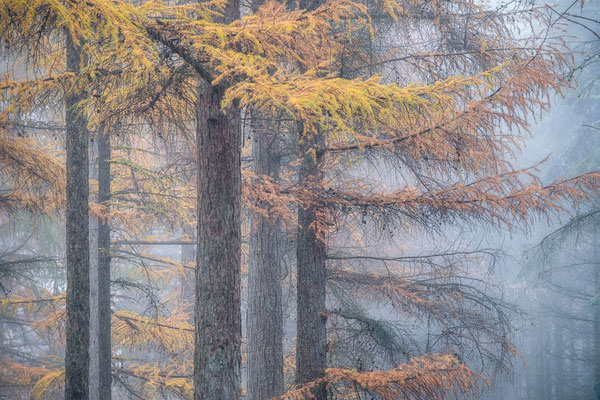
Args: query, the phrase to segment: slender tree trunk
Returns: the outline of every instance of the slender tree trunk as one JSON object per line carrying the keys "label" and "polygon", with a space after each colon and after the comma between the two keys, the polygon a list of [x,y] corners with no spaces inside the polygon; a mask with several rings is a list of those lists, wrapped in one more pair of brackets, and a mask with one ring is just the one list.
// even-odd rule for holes
{"label": "slender tree trunk", "polygon": [[[313,206],[306,208],[300,207],[298,213],[297,252],[297,315],[296,370],[296,383],[301,384],[310,382],[325,376],[325,371],[327,359],[326,304],[326,246],[323,238],[318,236],[315,230],[318,207]],[[301,162],[299,173],[299,184],[318,183],[322,178],[322,153],[308,151],[324,147],[325,139],[319,132],[315,132],[310,136],[305,137],[302,133],[303,127],[299,124],[298,129],[300,141],[299,150],[299,155]],[[321,4],[322,0],[301,0],[297,5],[302,9],[313,10]],[[315,389],[312,395],[318,400],[326,399],[327,395],[324,385]]]}
{"label": "slender tree trunk", "polygon": [[[263,400],[272,398],[283,393],[283,324],[279,229],[279,222],[260,215],[251,215],[250,256],[248,279],[247,342],[248,366],[248,399],[253,400]],[[280,165],[279,144],[271,124],[255,119],[253,114],[252,118],[253,130],[253,139],[254,173],[270,176],[276,181],[279,177]]]}
{"label": "slender tree trunk", "polygon": [[[98,337],[99,361],[99,394],[101,400],[111,400],[112,375],[111,324],[111,309],[110,270],[111,266],[110,243],[110,228],[109,219],[99,219],[98,230],[98,318],[99,322]],[[110,165],[111,150],[110,145],[110,133],[108,129],[101,129],[98,136],[98,203],[110,207],[111,184]]]}
{"label": "slender tree trunk", "polygon": [[[241,296],[240,292],[241,230],[240,208],[241,198],[241,135],[239,110],[232,108],[225,114],[219,109],[225,90],[221,87],[211,87],[207,85],[199,89],[199,99],[197,106],[198,192],[198,235],[195,306],[194,400],[236,400],[241,398],[240,376],[241,362]],[[239,0],[229,0],[224,13],[224,22],[229,23],[239,18]]]}
{"label": "slender tree trunk", "polygon": [[[68,93],[66,97],[66,173],[67,177],[66,190],[66,244],[67,266],[66,325],[65,382],[65,400],[87,400],[89,395],[88,381],[89,369],[89,324],[90,318],[89,295],[89,217],[88,210],[89,182],[88,178],[89,168],[87,121],[85,111],[78,106],[84,98],[85,94],[81,91],[77,93]],[[78,74],[85,61],[81,43],[75,44],[67,31],[66,46],[68,71]]]}
{"label": "slender tree trunk", "polygon": [[[90,260],[89,274],[90,288],[90,327],[89,352],[90,356],[89,363],[89,400],[100,400],[99,393],[99,377],[98,322],[99,318],[98,313],[98,250],[97,246],[98,236],[98,218],[89,218],[89,238]],[[98,180],[98,171],[97,164],[92,161],[90,164],[90,180]],[[90,160],[95,160],[97,157],[97,141],[91,141],[89,156]]]}
{"label": "slender tree trunk", "polygon": [[[321,378],[325,375],[327,352],[326,325],[326,275],[325,262],[326,250],[323,238],[319,238],[315,229],[317,206],[311,206],[307,208],[300,207],[298,214],[297,253],[297,327],[296,360],[296,383],[301,384]],[[310,137],[301,138],[300,153],[302,161],[299,173],[300,186],[321,181],[322,172],[320,167],[321,161],[321,155],[314,158],[308,151],[312,148],[320,147],[323,141],[322,136],[316,134]],[[326,397],[324,389],[320,387],[314,394],[318,400]]]}

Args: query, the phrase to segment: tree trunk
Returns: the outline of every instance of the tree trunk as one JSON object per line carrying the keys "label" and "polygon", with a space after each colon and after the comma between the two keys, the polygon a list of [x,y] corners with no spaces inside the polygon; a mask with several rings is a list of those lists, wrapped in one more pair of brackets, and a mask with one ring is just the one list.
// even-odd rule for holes
{"label": "tree trunk", "polygon": [[[303,384],[324,377],[327,359],[326,304],[326,249],[324,238],[318,236],[315,230],[317,207],[312,206],[307,208],[300,207],[298,213],[297,252],[297,315],[296,370],[296,384]],[[303,127],[299,123],[300,152],[301,164],[299,172],[299,182],[301,186],[307,182],[319,182],[322,177],[322,170],[321,165],[322,153],[308,151],[324,147],[326,141],[320,132],[315,132],[309,137],[303,137],[302,131]],[[300,9],[313,10],[322,4],[322,0],[301,0],[298,4]],[[318,400],[327,399],[327,394],[323,384],[315,389],[313,396]]]}
{"label": "tree trunk", "polygon": [[[315,229],[317,206],[311,206],[307,208],[300,207],[298,214],[297,253],[297,327],[296,360],[296,383],[301,384],[321,378],[325,375],[327,352],[326,325],[326,279],[325,260],[326,250],[323,238],[319,238]],[[320,166],[321,156],[313,157],[308,150],[319,146],[323,141],[322,136],[316,134],[311,137],[306,137],[301,140],[300,151],[302,161],[299,173],[299,179],[300,185],[317,182],[321,179],[322,173]],[[318,400],[326,397],[324,389],[320,387],[314,394]]]}
{"label": "tree trunk", "polygon": [[[78,106],[86,96],[81,90],[79,93],[68,93],[65,100],[66,112],[66,206],[66,245],[67,267],[66,326],[65,383],[65,400],[87,400],[89,395],[88,381],[89,369],[89,322],[90,318],[89,295],[89,217],[88,210],[89,182],[88,178],[89,168],[87,121],[85,111]],[[67,31],[66,44],[67,71],[78,74],[85,61],[81,43],[75,44]]]}
{"label": "tree trunk", "polygon": [[[232,108],[225,114],[219,109],[225,90],[221,87],[211,87],[207,84],[199,89],[199,100],[197,104],[198,192],[198,237],[196,279],[195,312],[194,395],[194,400],[236,400],[241,398],[240,376],[241,362],[241,302],[240,287],[241,231],[240,207],[241,199],[241,136],[239,110]],[[239,1],[229,0],[224,15],[226,24],[239,17]]]}
{"label": "tree trunk", "polygon": [[[98,226],[98,319],[99,378],[99,395],[101,400],[111,400],[112,375],[111,326],[111,300],[110,277],[111,260],[110,251],[110,228],[109,219],[100,218]],[[108,129],[101,129],[98,138],[98,202],[109,208],[111,190],[110,159],[111,155],[110,144],[110,133]]]}
{"label": "tree trunk", "polygon": [[[89,400],[100,400],[99,391],[99,375],[98,322],[99,318],[98,313],[98,252],[97,244],[98,238],[98,218],[89,218],[89,236],[90,262],[89,271],[90,293],[89,301],[90,309],[90,323],[89,352],[90,356],[89,361]],[[98,169],[96,163],[90,162],[90,169],[89,180],[98,180]],[[97,141],[91,141],[89,156],[90,161],[97,158]]]}
{"label": "tree trunk", "polygon": [[[326,307],[326,247],[323,238],[318,236],[315,230],[317,207],[313,206],[306,208],[300,207],[298,213],[297,252],[297,325],[296,360],[296,384],[303,384],[324,377],[327,358]],[[322,177],[321,162],[322,154],[318,152],[310,154],[309,149],[317,149],[324,146],[325,142],[324,138],[319,132],[315,132],[309,137],[303,137],[302,131],[303,127],[299,124],[298,129],[300,141],[299,150],[299,155],[302,161],[299,172],[299,184],[320,181]],[[313,10],[322,4],[322,0],[302,0],[298,2],[299,9]],[[326,399],[327,395],[324,386],[320,386],[314,391],[313,395],[317,400]]]}
{"label": "tree trunk", "polygon": [[[250,256],[248,279],[247,341],[248,367],[248,399],[253,400],[265,400],[282,394],[284,389],[283,384],[283,326],[281,272],[280,259],[279,222],[260,215],[251,215]],[[253,145],[254,173],[270,176],[276,181],[279,177],[280,166],[279,143],[270,123],[255,119],[253,114],[252,119],[254,140]]]}

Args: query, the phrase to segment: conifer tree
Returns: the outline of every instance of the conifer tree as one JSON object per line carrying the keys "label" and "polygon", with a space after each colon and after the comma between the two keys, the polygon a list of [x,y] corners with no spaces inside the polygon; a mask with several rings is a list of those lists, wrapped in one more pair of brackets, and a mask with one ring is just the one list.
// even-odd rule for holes
{"label": "conifer tree", "polygon": [[[90,317],[89,300],[89,225],[88,202],[89,191],[88,174],[88,143],[87,122],[84,110],[79,105],[85,98],[85,92],[68,94],[65,100],[66,116],[66,145],[67,149],[66,166],[66,231],[67,267],[67,297],[66,301],[67,319],[66,327],[67,339],[65,362],[65,399],[73,400],[78,399],[86,400],[89,395],[89,321]],[[85,64],[84,42],[66,33],[67,71],[78,75]]]}
{"label": "conifer tree", "polygon": [[111,151],[110,129],[101,125],[97,140],[98,154],[98,194],[97,199],[98,203],[104,206],[104,218],[99,218],[97,243],[98,251],[98,332],[99,372],[99,398],[108,400],[112,399],[112,361],[111,338],[111,299],[110,276],[111,261],[110,248],[110,225],[108,217],[109,213],[111,189],[111,174],[110,167]]}

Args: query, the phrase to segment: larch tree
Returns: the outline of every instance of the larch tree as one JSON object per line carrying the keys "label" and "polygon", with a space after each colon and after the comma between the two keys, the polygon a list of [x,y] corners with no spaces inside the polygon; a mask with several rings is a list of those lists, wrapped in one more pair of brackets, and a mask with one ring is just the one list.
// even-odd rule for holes
{"label": "larch tree", "polygon": [[[327,361],[327,356],[326,275],[325,265],[326,253],[326,245],[323,237],[319,237],[319,233],[317,229],[319,206],[318,202],[305,207],[301,206],[298,210],[298,228],[296,236],[296,271],[297,275],[296,328],[296,367],[295,380],[297,384],[305,384],[324,378]],[[299,120],[298,125],[298,156],[300,160],[300,167],[298,173],[298,184],[307,187],[322,180],[323,174],[322,153],[318,153],[314,150],[324,147],[325,139],[323,132],[304,129],[303,121]],[[316,1],[303,1],[298,4],[301,9],[314,10],[320,3]],[[325,386],[321,385],[315,392],[315,397],[319,400],[326,399]]]}
{"label": "larch tree", "polygon": [[[520,66],[516,68],[510,67],[504,72],[497,70],[498,90],[492,90],[490,95],[477,100],[471,97],[464,97],[460,102],[474,102],[470,107],[471,111],[459,112],[447,116],[445,122],[430,114],[424,118],[432,118],[426,125],[422,125],[423,130],[415,129],[420,123],[414,123],[403,126],[401,117],[396,120],[399,126],[394,130],[404,132],[405,136],[395,139],[389,135],[387,140],[380,141],[373,135],[367,134],[355,143],[327,147],[314,145],[310,148],[315,149],[313,163],[322,163],[321,159],[332,152],[369,152],[371,159],[378,157],[372,154],[381,148],[383,152],[389,151],[390,155],[385,157],[389,158],[397,157],[397,164],[407,168],[410,174],[414,174],[414,179],[408,180],[406,196],[420,196],[420,186],[425,197],[431,196],[431,201],[418,206],[419,200],[415,198],[414,208],[402,206],[398,203],[392,207],[392,203],[400,200],[401,189],[389,194],[390,203],[380,202],[387,194],[374,195],[382,185],[374,184],[356,183],[360,178],[350,175],[347,184],[352,188],[351,193],[342,189],[343,193],[336,193],[336,186],[345,186],[340,181],[341,174],[332,166],[323,168],[328,171],[334,171],[331,178],[325,182],[322,176],[312,182],[305,194],[310,200],[305,210],[309,210],[313,207],[320,207],[321,221],[314,214],[311,226],[314,231],[320,226],[324,233],[332,220],[337,225],[343,224],[328,215],[343,215],[349,212],[358,220],[362,219],[365,224],[367,217],[374,216],[373,219],[389,223],[395,219],[407,219],[428,226],[428,221],[435,221],[459,218],[462,212],[447,204],[437,203],[446,197],[444,185],[453,186],[451,191],[462,192],[459,197],[465,196],[456,180],[458,176],[460,181],[469,182],[469,175],[489,174],[493,176],[483,178],[482,182],[469,184],[465,188],[481,184],[486,185],[498,179],[509,185],[526,185],[525,181],[521,184],[518,175],[527,176],[529,171],[517,171],[497,174],[503,169],[497,166],[503,163],[502,159],[505,155],[504,150],[497,152],[492,148],[477,150],[478,144],[469,141],[468,137],[487,136],[484,132],[489,129],[490,133],[496,129],[501,130],[501,124],[496,125],[497,122],[516,122],[518,126],[522,120],[513,112],[520,108],[528,111],[532,104],[537,104],[539,100],[537,94],[526,99],[516,97],[500,99],[513,90],[525,89],[524,93],[529,90],[541,90],[541,92],[561,84],[560,72],[562,67],[560,62],[554,65],[555,69],[547,69],[546,61],[538,62],[537,58],[554,59],[552,46],[541,49],[538,44],[532,43],[515,50],[513,45],[500,43],[494,36],[487,37],[486,29],[490,29],[489,35],[505,35],[504,40],[511,40],[510,31],[497,32],[498,26],[505,25],[498,22],[507,15],[528,16],[530,11],[499,12],[479,10],[476,5],[458,2],[454,5],[437,4],[424,11],[417,7],[412,9],[408,6],[400,11],[400,21],[406,21],[407,25],[416,24],[426,25],[424,30],[432,27],[423,21],[432,21],[433,29],[439,29],[443,34],[440,41],[441,48],[422,53],[385,55],[384,60],[368,58],[358,70],[368,70],[384,64],[392,65],[399,61],[406,61],[408,65],[413,64],[416,71],[408,69],[412,75],[422,76],[428,81],[448,77],[448,71],[454,71],[458,74],[487,69],[496,64],[501,65],[506,62],[514,62],[518,58]],[[470,283],[459,283],[461,279],[457,276],[443,283],[444,278],[436,277],[433,271],[431,278],[421,281],[405,275],[406,281],[400,278],[402,267],[392,272],[388,268],[387,273],[380,271],[386,275],[379,279],[363,274],[357,274],[353,279],[346,275],[349,271],[337,271],[333,269],[329,271],[328,278],[337,289],[352,287],[363,288],[353,292],[354,296],[366,296],[379,303],[388,296],[393,304],[405,312],[413,306],[440,321],[459,315],[458,311],[472,298],[480,297],[475,293],[460,292],[464,290],[469,291]],[[545,187],[534,181],[532,186],[527,189],[506,193],[506,200],[516,199],[520,202],[536,201],[537,196],[552,198],[557,188],[568,198],[574,194],[576,200],[579,195],[570,191],[569,186],[576,181],[561,182]],[[465,321],[455,325],[457,335],[461,335],[458,330],[459,326],[470,327],[475,317],[481,323],[477,337],[490,335],[492,342],[511,352],[511,345],[506,340],[504,328],[497,333],[487,330],[498,322],[505,325],[507,321],[503,311],[498,308],[498,316],[493,316],[489,320],[494,322],[488,325],[484,322],[491,316],[464,316]],[[368,326],[371,333],[370,319],[360,315],[325,309],[325,300],[317,296],[308,297],[313,303],[313,307],[320,310],[321,326],[325,326],[324,317],[353,320]],[[405,262],[411,257],[381,258],[375,255],[362,257],[358,255],[337,255],[337,259],[349,263],[353,260],[369,259],[393,264]],[[463,31],[460,24],[466,20],[470,24],[478,26],[478,37],[472,38],[468,37],[470,30],[464,29],[464,42],[452,43],[457,37],[450,35],[444,36],[444,32],[451,32],[456,35]],[[437,303],[435,296],[445,297],[444,285],[451,285],[453,291],[457,291],[456,308],[449,304]],[[479,211],[485,212],[488,200],[477,195],[477,199],[464,200],[465,204],[470,202],[474,207],[471,212],[477,210],[477,204],[481,207]],[[325,271],[325,255],[318,257],[325,252],[315,245],[308,254],[312,255],[315,259],[321,259],[319,271]],[[316,290],[314,283],[319,283],[319,293],[325,293],[326,283],[320,278],[324,273],[314,275],[312,290]],[[494,161],[487,173],[483,171],[487,167],[480,168],[478,154]],[[583,187],[590,194],[594,193],[594,187],[588,179],[595,179],[592,175],[582,178]],[[314,339],[306,344],[308,351],[314,351],[313,343],[325,343],[324,327],[319,340]],[[319,369],[326,355],[317,358],[313,355],[310,359],[314,368]],[[504,189],[499,186],[485,189],[479,193],[494,191],[499,195],[498,200],[504,197],[501,193]],[[512,225],[512,221],[499,219],[487,222],[508,226]],[[489,145],[494,140],[502,148],[501,139],[491,138],[483,140]],[[340,201],[338,211],[332,211],[331,201]],[[466,219],[472,218],[479,219],[481,214],[477,213],[469,215],[463,214]],[[460,154],[470,154],[465,159],[471,166],[462,163]],[[490,48],[480,43],[489,43],[495,40],[497,46]],[[536,79],[541,75],[550,79],[544,83]],[[442,149],[444,141],[452,143],[446,151]],[[362,201],[361,191],[369,193],[366,197],[369,201]],[[557,202],[552,205],[548,204],[548,211],[554,212]],[[497,116],[504,115],[495,122],[488,118],[493,115]],[[450,96],[471,96],[465,93],[456,92]],[[530,83],[524,85],[516,79],[527,79]],[[502,201],[502,207],[514,207],[506,201]],[[534,190],[538,193],[528,197],[528,190]],[[376,300],[379,289],[383,292],[379,301]],[[444,13],[457,16],[455,18],[446,18]],[[506,215],[505,211],[492,213],[495,215]],[[420,140],[432,140],[434,136],[438,137],[427,144]],[[458,153],[458,158],[448,156],[453,152]],[[452,169],[447,173],[442,172],[447,168]],[[331,260],[330,262],[340,264],[340,261]],[[493,309],[497,309],[497,305],[490,304]],[[497,360],[503,360],[505,356],[501,355]],[[302,239],[299,233],[299,247]],[[304,346],[299,340],[297,346]],[[347,106],[355,107],[356,102]],[[303,351],[298,347],[297,354]],[[560,60],[562,56],[558,55],[556,59]],[[322,235],[321,243],[326,239]],[[399,52],[403,46],[398,45]],[[456,135],[457,141],[451,138]],[[416,288],[421,285],[425,285],[420,289]],[[375,134],[383,133],[383,129]],[[470,54],[465,59],[464,54]],[[483,111],[490,106],[489,111]],[[411,115],[409,110],[405,115]],[[473,134],[467,132],[473,129]],[[538,211],[545,212],[540,207]],[[337,286],[336,280],[341,280]],[[320,331],[312,330],[314,334]],[[337,342],[332,337],[331,342]],[[410,47],[410,43],[403,45]],[[541,66],[542,70],[535,70]],[[419,273],[415,270],[415,277]],[[319,195],[313,194],[320,191]],[[488,302],[489,298],[482,301]],[[507,182],[513,179],[513,183]],[[300,269],[300,257],[298,267]],[[447,312],[443,311],[447,306]],[[458,26],[449,25],[454,23]],[[526,216],[520,213],[521,217]]]}
{"label": "larch tree", "polygon": [[104,206],[103,213],[104,218],[99,218],[97,238],[98,298],[98,324],[99,384],[98,394],[100,399],[110,400],[112,396],[112,367],[111,326],[111,273],[110,236],[111,228],[109,221],[111,189],[111,151],[110,128],[101,125],[97,141],[98,155],[97,159],[98,169],[98,188],[97,203]]}
{"label": "larch tree", "polygon": [[[66,211],[67,287],[66,309],[67,313],[66,322],[67,343],[65,359],[65,399],[81,399],[86,400],[89,396],[89,321],[90,317],[89,294],[89,210],[88,206],[89,190],[88,172],[89,168],[88,154],[89,146],[86,112],[80,105],[85,100],[86,92],[81,88],[79,92],[70,93],[65,97],[66,119]],[[85,42],[66,31],[66,45],[67,71],[78,75],[82,68],[86,66]]]}
{"label": "larch tree", "polygon": [[[250,238],[250,252],[248,270],[248,303],[246,323],[247,349],[248,391],[249,399],[256,400],[268,399],[283,393],[284,389],[283,343],[284,329],[282,301],[281,238],[282,233],[277,218],[273,219],[268,215],[269,208],[257,203],[255,207],[264,210],[267,214],[259,213],[251,215]],[[277,181],[279,179],[281,158],[278,134],[273,128],[273,124],[266,116],[253,113],[252,120],[254,173]]]}
{"label": "larch tree", "polygon": [[[100,43],[107,48],[121,40],[118,35],[124,34],[130,45],[141,37],[133,38],[133,19],[124,16],[133,17],[133,8],[125,5],[109,4],[102,2],[75,3],[33,2],[8,1],[1,4],[2,22],[0,29],[3,41],[3,54],[23,57],[26,66],[34,72],[34,78],[7,82],[2,88],[7,96],[7,105],[2,111],[2,122],[9,125],[38,110],[51,109],[44,101],[58,98],[64,100],[66,155],[66,195],[65,199],[67,287],[66,294],[66,342],[64,376],[65,382],[64,391],[66,399],[87,399],[89,395],[89,325],[90,319],[89,296],[89,155],[89,122],[87,116],[92,103],[91,96],[95,75],[107,60],[98,50]],[[110,368],[103,373],[103,381],[110,386]],[[108,57],[117,62],[120,57],[111,52]],[[56,58],[64,50],[64,59]],[[104,350],[108,342],[102,341]],[[105,314],[102,322],[107,323]],[[110,358],[110,352],[104,354]]]}
{"label": "larch tree", "polygon": [[[509,134],[494,140],[494,131],[501,122],[524,128],[526,121],[520,116],[536,106],[547,106],[537,98],[562,85],[558,73],[563,59],[559,53],[545,50],[531,57],[524,51],[515,63],[496,66],[467,77],[452,77],[430,84],[402,86],[382,83],[376,78],[358,78],[351,80],[336,77],[337,60],[334,55],[342,46],[333,39],[338,26],[366,20],[359,17],[364,9],[352,3],[334,5],[328,3],[312,11],[284,12],[282,5],[266,4],[257,14],[245,18],[238,24],[204,29],[200,24],[162,22],[170,27],[169,36],[159,39],[203,74],[202,64],[213,63],[220,74],[213,82],[230,82],[224,98],[223,108],[235,104],[268,112],[283,110],[300,126],[304,142],[323,133],[326,147],[307,146],[306,153],[313,155],[313,161],[323,154],[400,145],[412,160],[434,161],[434,168],[451,181],[433,193],[425,187],[408,187],[381,194],[370,187],[367,196],[357,185],[341,189],[305,179],[301,185],[280,191],[280,195],[294,196],[304,211],[319,210],[325,203],[330,209],[349,208],[356,213],[366,208],[392,214],[413,216],[418,222],[433,218],[477,220],[504,226],[527,222],[536,214],[561,210],[559,199],[582,200],[594,193],[597,176],[593,174],[544,186],[529,171],[512,171],[502,157],[515,144]],[[281,32],[288,39],[302,26],[302,44],[292,39],[290,52],[298,63],[295,70],[288,64],[283,68],[265,58],[259,58],[266,66],[256,69],[256,56],[251,50],[257,48],[260,56],[271,56],[272,46],[276,46],[281,58],[283,40],[274,34]],[[316,239],[322,240],[329,224],[327,214],[314,212],[309,233]],[[322,375],[320,362],[326,354],[312,360],[310,367]],[[315,294],[325,293],[324,282],[313,279]],[[313,389],[327,385],[327,379],[322,376],[309,385]],[[324,43],[323,31],[328,33],[329,53],[315,45]],[[326,343],[325,329],[318,329],[318,343]],[[453,171],[464,171],[463,182],[457,182]],[[274,21],[269,26],[269,35],[265,35],[264,19]],[[323,296],[315,295],[312,300],[323,304]],[[328,317],[324,311],[315,314],[322,319]],[[558,63],[548,61],[558,55]],[[415,297],[416,304],[424,302]]]}
{"label": "larch tree", "polygon": [[[225,111],[220,108],[226,88],[208,81],[201,83],[199,90],[197,140],[198,173],[197,186],[198,204],[197,209],[198,239],[196,271],[195,308],[194,400],[220,399],[239,399],[241,395],[241,191],[241,130],[239,112],[234,105]],[[223,11],[222,23],[228,24],[239,18],[240,12],[238,0],[229,0]]]}
{"label": "larch tree", "polygon": [[[451,28],[446,19],[439,15],[445,8],[441,6],[429,13],[418,10],[403,10],[402,20],[426,19],[438,24],[443,36],[442,44],[449,46],[434,53],[398,55],[401,61],[407,60],[423,70],[422,74],[434,80],[444,76],[443,68],[449,65],[461,73],[485,69],[479,77],[485,80],[490,79],[489,95],[478,94],[449,90],[449,96],[456,96],[458,109],[462,103],[472,103],[463,110],[445,115],[441,120],[434,110],[424,116],[432,120],[422,125],[414,120],[404,126],[400,116],[394,121],[402,126],[394,130],[404,132],[406,136],[395,138],[391,135],[381,141],[366,134],[354,143],[326,147],[321,150],[315,144],[304,150],[313,154],[312,165],[327,153],[381,149],[400,153],[400,159],[409,169],[417,167],[415,181],[426,180],[417,185],[411,180],[405,193],[409,203],[403,203],[401,189],[391,193],[363,197],[360,192],[378,193],[377,185],[356,185],[356,178],[349,179],[351,192],[336,193],[335,187],[341,183],[332,179],[325,184],[321,182],[304,182],[303,209],[308,211],[316,207],[321,213],[313,216],[313,224],[308,224],[314,232],[325,232],[329,223],[327,213],[336,207],[355,216],[373,215],[405,217],[427,226],[428,221],[455,219],[478,220],[495,225],[507,227],[532,222],[532,211],[553,213],[564,209],[555,195],[578,201],[594,194],[596,176],[593,174],[544,186],[528,171],[512,171],[504,159],[505,151],[515,144],[495,136],[493,131],[502,129],[502,122],[518,127],[527,128],[520,113],[532,110],[532,104],[545,109],[547,104],[539,101],[539,95],[563,85],[560,73],[564,65],[562,55],[551,46],[540,48],[536,42],[516,49],[509,44],[491,48],[481,45],[489,39],[484,35],[457,43],[457,36],[447,36],[444,32],[463,32]],[[436,283],[411,279],[404,281],[395,275],[372,280],[366,275],[357,275],[353,278],[331,271],[330,280],[341,279],[346,286],[353,281],[364,290],[363,294],[376,296],[377,287],[383,288],[382,298],[390,296],[400,309],[415,307],[426,313],[433,313],[441,321],[464,307],[465,299],[474,298],[477,303],[477,293],[456,292],[456,309],[435,300],[436,293],[446,293],[440,289],[451,284],[452,290],[469,290],[468,278],[461,284],[458,276],[444,283],[439,276]],[[500,12],[476,10],[462,3],[455,6],[467,8],[464,13],[454,11],[460,21],[478,25],[489,22],[493,33],[511,39],[498,21],[508,16],[528,16],[531,11]],[[504,326],[507,321],[504,312],[499,309],[490,326],[486,324],[486,316],[465,315],[461,325],[469,331],[471,317],[482,323],[479,333],[487,335],[503,349],[512,352],[502,327],[499,332],[487,330],[498,322]],[[314,315],[322,319],[337,312],[325,312],[324,297],[310,296],[313,308],[324,310]],[[308,96],[304,91],[305,97],[294,102],[294,106],[307,108],[323,99]],[[307,343],[306,352],[315,352],[314,343],[325,343],[324,330],[312,329],[313,334],[321,332],[319,339]],[[319,283],[318,287],[308,286],[317,293],[325,293],[325,283],[319,280],[316,273],[313,283]],[[313,368],[319,369],[324,356],[311,358]],[[340,105],[336,104],[328,112],[327,117],[335,118]],[[320,254],[317,244],[307,254],[316,257]],[[488,167],[478,164],[480,155],[487,158]],[[395,62],[393,57],[388,61],[374,61],[375,65]],[[484,71],[497,63],[500,67],[488,73]],[[429,177],[421,172],[430,167],[433,173]],[[536,205],[524,213],[523,204]],[[325,257],[322,258],[320,271],[325,271]],[[467,184],[456,183],[456,174]],[[356,107],[359,101],[354,100],[347,108]],[[381,261],[401,261],[401,257]],[[415,130],[414,124],[422,126],[422,130]],[[318,105],[325,108],[327,99]],[[328,92],[321,87],[320,96]],[[503,66],[506,61],[517,65]],[[516,219],[500,217],[509,214]],[[528,90],[541,90],[532,95]],[[454,151],[459,157],[449,157]],[[461,160],[461,154],[470,154]],[[301,231],[297,240],[303,240]],[[336,315],[345,319],[349,315]],[[285,188],[281,194],[290,192]],[[497,306],[490,302],[493,310]],[[548,78],[545,82],[538,77]],[[330,171],[336,167],[324,168]],[[457,203],[453,204],[455,194]]]}

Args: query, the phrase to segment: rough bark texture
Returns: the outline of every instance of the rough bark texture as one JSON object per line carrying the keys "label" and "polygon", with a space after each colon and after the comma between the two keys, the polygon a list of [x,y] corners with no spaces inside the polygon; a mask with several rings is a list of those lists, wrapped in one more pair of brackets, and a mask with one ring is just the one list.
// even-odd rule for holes
{"label": "rough bark texture", "polygon": [[[89,280],[90,284],[90,327],[89,352],[90,356],[89,365],[89,400],[100,400],[99,393],[99,382],[98,319],[98,250],[97,246],[98,236],[98,222],[97,218],[89,218],[89,238],[90,260]],[[90,162],[90,180],[98,180],[98,172],[97,163]],[[93,160],[97,159],[97,141],[92,141],[90,146],[89,159]]]}
{"label": "rough bark texture", "polygon": [[[297,253],[297,327],[296,360],[296,383],[300,384],[309,382],[323,377],[325,372],[327,353],[326,324],[326,279],[325,260],[326,252],[324,240],[318,237],[314,229],[317,208],[313,206],[307,208],[300,208],[298,214]],[[299,173],[300,185],[304,182],[314,182],[321,180],[320,156],[313,158],[307,151],[312,148],[319,147],[323,140],[319,134],[301,139],[300,154],[302,161]],[[326,397],[324,389],[320,388],[314,395],[319,400]]]}
{"label": "rough bark texture", "polygon": [[[313,206],[305,209],[300,208],[298,212],[297,256],[297,324],[296,361],[296,384],[303,384],[324,377],[327,359],[326,304],[326,246],[324,241],[318,237],[314,229],[316,218],[317,207]],[[322,153],[317,150],[315,158],[307,151],[324,147],[325,141],[323,136],[318,131],[311,136],[305,138],[301,133],[299,150],[302,161],[299,172],[299,182],[318,182],[322,179],[321,161]],[[298,5],[302,9],[312,10],[322,4],[322,0],[301,0]],[[312,395],[318,400],[327,399],[327,394],[324,387],[318,387]],[[302,132],[302,126],[299,126],[299,132]]]}
{"label": "rough bark texture", "polygon": [[[111,312],[110,269],[111,265],[110,246],[110,227],[108,219],[100,219],[98,226],[98,322],[99,380],[99,399],[104,400],[111,400],[112,373],[111,328]],[[111,153],[110,148],[110,132],[106,129],[101,129],[98,138],[98,203],[109,206],[111,189],[110,162]]]}
{"label": "rough bark texture", "polygon": [[[240,377],[241,361],[241,301],[240,296],[241,228],[240,212],[241,194],[241,136],[239,110],[229,109],[226,114],[220,111],[220,104],[223,97],[224,88],[207,86],[199,89],[199,100],[197,104],[198,194],[198,234],[195,309],[194,400],[235,400],[241,397]],[[239,18],[239,1],[229,1],[224,14],[226,23]]]}
{"label": "rough bark texture", "polygon": [[[248,275],[248,305],[247,316],[248,394],[248,400],[265,400],[282,394],[284,390],[283,381],[283,324],[279,229],[279,222],[260,215],[251,216],[250,260]],[[279,143],[273,132],[272,124],[267,121],[261,120],[252,115],[254,171],[255,173],[269,176],[275,180],[279,177],[280,166]]]}
{"label": "rough bark texture", "polygon": [[[66,97],[66,177],[66,245],[67,267],[66,326],[65,383],[65,400],[87,400],[89,395],[88,381],[89,369],[89,326],[90,318],[89,295],[89,220],[88,207],[89,185],[88,177],[89,167],[87,122],[85,112],[78,105],[85,95],[82,91],[75,94],[70,92]],[[85,60],[81,44],[75,45],[70,35],[67,33],[66,45],[67,53],[67,70],[78,74]]]}

